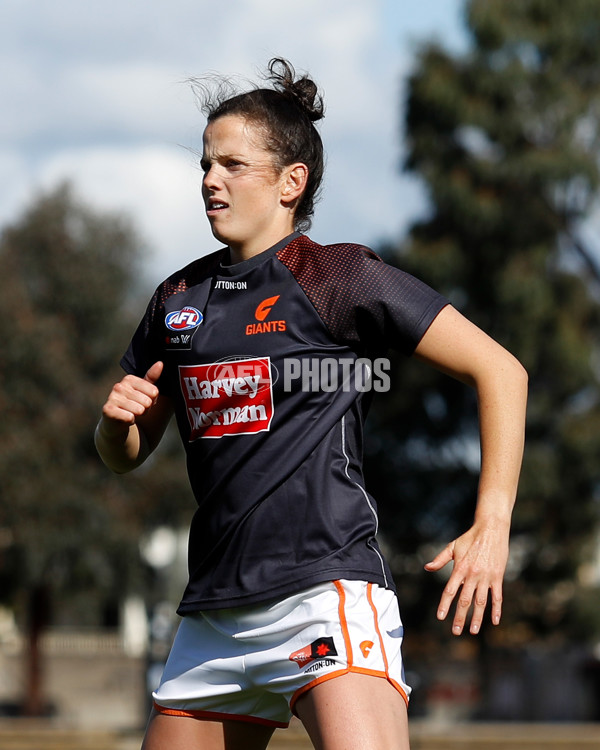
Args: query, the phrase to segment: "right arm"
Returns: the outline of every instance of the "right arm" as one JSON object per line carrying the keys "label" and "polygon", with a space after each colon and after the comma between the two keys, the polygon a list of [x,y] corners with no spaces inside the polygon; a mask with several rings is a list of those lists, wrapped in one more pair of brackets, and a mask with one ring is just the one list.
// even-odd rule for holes
{"label": "right arm", "polygon": [[114,385],[102,410],[102,416],[95,431],[95,442],[97,450],[104,463],[115,473],[126,473],[143,463],[159,443],[173,413],[172,403],[168,397],[161,395],[156,384],[162,372],[163,362],[157,362],[149,368],[143,379],[133,375],[127,375],[119,382]]}

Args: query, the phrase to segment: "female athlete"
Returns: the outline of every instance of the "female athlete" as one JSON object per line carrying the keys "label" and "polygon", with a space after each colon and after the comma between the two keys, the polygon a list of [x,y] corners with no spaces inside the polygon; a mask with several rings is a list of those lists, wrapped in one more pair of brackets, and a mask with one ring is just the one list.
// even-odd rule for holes
{"label": "female athlete", "polygon": [[314,83],[280,58],[269,62],[270,85],[208,102],[202,157],[204,205],[214,235],[224,247],[189,264],[159,286],[121,363],[127,374],[110,391],[96,433],[97,450],[108,467],[119,473],[135,469],[153,452],[174,413],[185,449],[190,481],[198,504],[189,537],[189,580],[178,611],[182,619],[155,699],[142,750],[258,750],[266,747],[273,731],[297,714],[318,750],[408,749],[407,707],[410,689],[404,680],[401,653],[403,630],[390,572],[377,542],[378,519],[375,502],[365,489],[361,470],[362,428],[379,361],[391,346],[473,386],[478,395],[482,460],[474,525],[425,566],[432,572],[454,563],[436,615],[443,621],[456,601],[451,631],[459,636],[467,622],[471,633],[478,633],[489,598],[493,624],[500,621],[511,512],[515,497],[523,447],[526,374],[515,358],[462,316],[443,297],[413,277],[386,264],[367,247],[345,243],[321,247],[306,236],[323,172],[323,147],[314,123],[323,116],[323,103]]}

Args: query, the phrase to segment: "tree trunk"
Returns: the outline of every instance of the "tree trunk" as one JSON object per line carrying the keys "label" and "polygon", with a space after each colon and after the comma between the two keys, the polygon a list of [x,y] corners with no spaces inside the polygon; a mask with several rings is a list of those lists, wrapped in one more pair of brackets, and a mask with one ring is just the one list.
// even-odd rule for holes
{"label": "tree trunk", "polygon": [[44,582],[36,585],[28,591],[27,648],[25,655],[25,694],[23,698],[22,709],[23,716],[38,717],[47,714],[48,705],[44,698],[43,677],[43,655],[41,649],[41,635],[49,624],[50,602],[50,593],[49,588]]}

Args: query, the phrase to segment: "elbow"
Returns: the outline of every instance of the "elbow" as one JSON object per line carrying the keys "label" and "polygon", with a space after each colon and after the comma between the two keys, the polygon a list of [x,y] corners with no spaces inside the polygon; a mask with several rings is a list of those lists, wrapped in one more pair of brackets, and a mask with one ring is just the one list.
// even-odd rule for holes
{"label": "elbow", "polygon": [[507,351],[505,358],[499,371],[501,373],[502,387],[504,391],[512,392],[516,398],[524,403],[527,401],[529,376],[527,370],[518,359]]}
{"label": "elbow", "polygon": [[139,462],[129,461],[124,461],[111,456],[105,456],[99,449],[98,452],[99,456],[105,466],[114,474],[119,475],[123,475],[128,473],[135,469],[139,464]]}
{"label": "elbow", "polygon": [[485,392],[495,392],[506,395],[511,393],[513,397],[526,401],[527,397],[529,377],[527,371],[520,361],[504,348],[498,347],[493,358],[487,361],[484,366],[474,373],[470,384],[474,386],[480,395]]}
{"label": "elbow", "polygon": [[521,384],[525,391],[527,391],[528,387],[529,376],[527,370],[523,365],[517,358],[510,354],[512,361],[512,365],[514,372],[513,376],[517,382]]}

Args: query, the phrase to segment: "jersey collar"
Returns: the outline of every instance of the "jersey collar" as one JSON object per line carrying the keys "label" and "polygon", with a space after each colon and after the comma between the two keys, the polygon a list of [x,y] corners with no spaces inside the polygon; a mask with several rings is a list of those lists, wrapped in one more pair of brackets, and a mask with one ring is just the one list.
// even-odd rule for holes
{"label": "jersey collar", "polygon": [[219,270],[220,275],[231,276],[239,275],[246,272],[259,265],[273,256],[301,234],[300,232],[293,232],[268,249],[251,257],[247,260],[234,264],[226,264],[230,257],[228,248],[224,248],[223,256],[224,260],[220,265]]}

